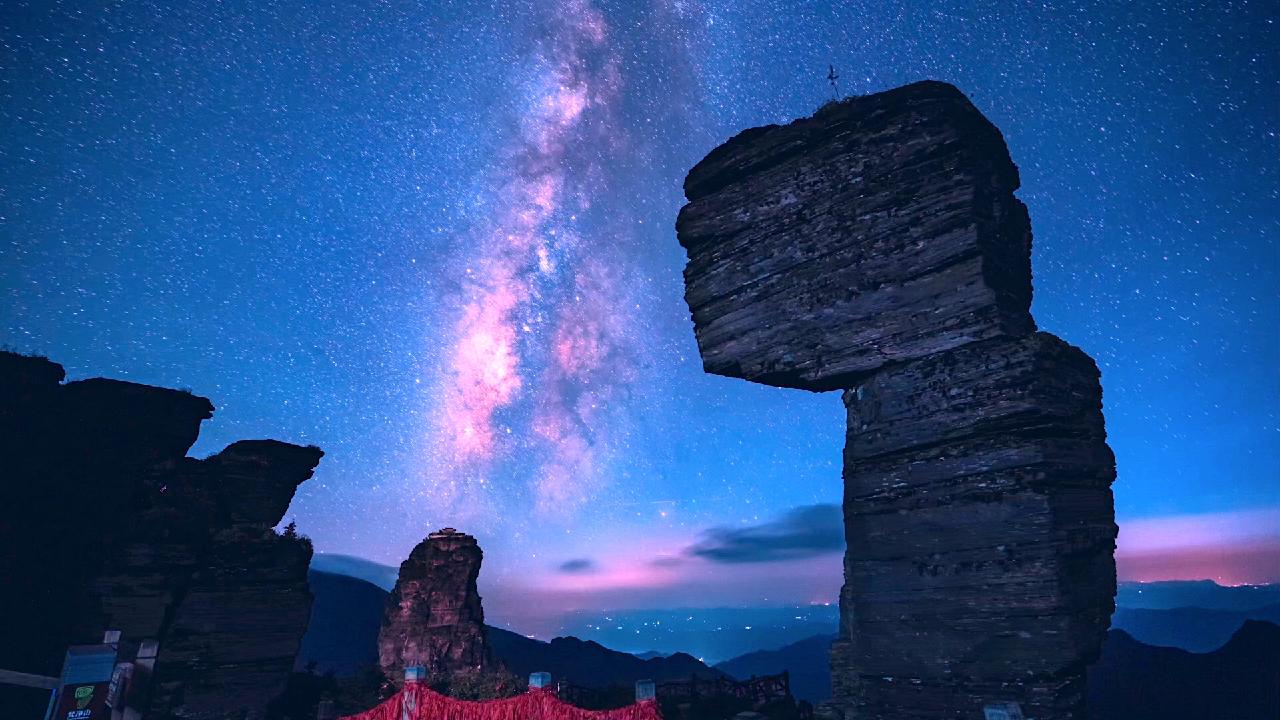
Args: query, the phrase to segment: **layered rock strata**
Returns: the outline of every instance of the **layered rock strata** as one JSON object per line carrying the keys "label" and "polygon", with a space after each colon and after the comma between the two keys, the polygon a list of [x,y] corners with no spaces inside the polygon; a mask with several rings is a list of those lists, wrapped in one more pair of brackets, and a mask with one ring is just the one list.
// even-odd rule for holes
{"label": "layered rock strata", "polygon": [[187,392],[103,379],[63,383],[64,369],[49,360],[0,352],[0,548],[0,638],[0,667],[56,676],[67,644],[97,642],[106,628],[120,630],[126,640],[157,639],[160,644],[148,718],[262,718],[270,700],[282,692],[307,622],[311,598],[305,578],[312,551],[306,539],[275,533],[297,486],[311,476],[323,453],[318,449],[269,440],[238,442],[204,460],[185,457],[214,406],[206,399]]}
{"label": "layered rock strata", "polygon": [[690,171],[684,186],[689,202],[680,212],[676,230],[689,258],[685,273],[686,295],[706,371],[773,385],[818,390],[850,388],[857,378],[888,363],[923,357],[977,340],[1024,335],[1036,329],[1031,318],[1030,227],[1025,207],[1013,194],[1020,180],[999,132],[956,90],[940,83],[920,83],[895,91],[826,106],[812,118],[745,131],[713,151]]}
{"label": "layered rock strata", "polygon": [[429,675],[442,675],[485,672],[496,669],[488,640],[477,582],[483,554],[475,538],[449,527],[431,534],[416,546],[400,567],[398,578],[386,606],[378,640],[380,666],[388,679],[400,684],[406,666],[423,666]]}
{"label": "layered rock strata", "polygon": [[1038,720],[1082,718],[1084,669],[1097,656],[1114,604],[1113,456],[1105,441],[1098,369],[1083,352],[1037,329],[1031,315],[1030,225],[1026,209],[1015,197],[1019,176],[998,130],[952,85],[924,81],[877,95],[827,104],[809,119],[745,131],[712,152],[689,173],[676,232],[688,255],[686,293],[706,371],[774,385],[819,391],[841,389],[848,414],[844,460],[846,553],[840,636],[831,651],[836,706],[850,718],[982,718],[984,706],[1013,701]]}

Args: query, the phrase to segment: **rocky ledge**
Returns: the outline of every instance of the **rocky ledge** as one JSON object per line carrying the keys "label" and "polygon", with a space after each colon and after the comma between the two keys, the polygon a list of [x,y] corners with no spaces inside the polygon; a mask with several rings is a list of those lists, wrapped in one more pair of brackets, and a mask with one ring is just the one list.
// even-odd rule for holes
{"label": "rocky ledge", "polygon": [[828,104],[811,118],[744,131],[710,153],[690,171],[684,187],[689,201],[677,218],[678,239],[690,256],[685,272],[686,294],[705,368],[709,372],[780,386],[825,390],[849,387],[859,375],[891,362],[930,355],[977,340],[1027,334],[1035,329],[1031,316],[1030,227],[1026,209],[1014,195],[1020,179],[999,132],[954,86],[924,81],[892,92]]}
{"label": "rocky ledge", "polygon": [[3,460],[0,505],[0,608],[0,668],[56,676],[67,645],[99,642],[105,629],[121,630],[125,640],[157,639],[160,644],[148,718],[262,718],[269,701],[283,690],[307,622],[311,599],[306,577],[312,550],[305,538],[275,533],[299,484],[309,478],[323,454],[320,450],[271,440],[241,441],[204,460],[185,456],[214,409],[209,400],[187,392],[106,379],[65,382],[63,367],[46,359],[0,352],[0,456]]}

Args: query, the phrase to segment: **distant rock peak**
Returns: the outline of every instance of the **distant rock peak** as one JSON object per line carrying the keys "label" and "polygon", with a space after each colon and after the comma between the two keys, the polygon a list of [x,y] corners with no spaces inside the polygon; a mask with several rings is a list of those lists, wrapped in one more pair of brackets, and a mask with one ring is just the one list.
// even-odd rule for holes
{"label": "distant rock peak", "polygon": [[401,566],[396,584],[388,598],[378,641],[379,663],[385,675],[396,683],[402,682],[404,667],[423,666],[432,675],[486,672],[496,668],[489,645],[483,610],[477,584],[483,553],[474,537],[450,527],[430,534],[414,548]]}

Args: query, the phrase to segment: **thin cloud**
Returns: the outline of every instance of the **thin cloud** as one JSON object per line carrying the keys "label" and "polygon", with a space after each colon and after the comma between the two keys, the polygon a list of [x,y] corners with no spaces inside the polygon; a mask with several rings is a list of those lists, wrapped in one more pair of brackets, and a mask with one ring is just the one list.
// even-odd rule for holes
{"label": "thin cloud", "polygon": [[718,563],[761,563],[809,558],[841,551],[844,547],[843,517],[840,506],[833,504],[817,504],[793,508],[776,521],[745,527],[715,527],[704,532],[702,540],[686,549],[685,554]]}
{"label": "thin cloud", "polygon": [[557,567],[559,572],[567,574],[581,574],[591,572],[595,570],[595,564],[592,560],[584,558],[567,560]]}

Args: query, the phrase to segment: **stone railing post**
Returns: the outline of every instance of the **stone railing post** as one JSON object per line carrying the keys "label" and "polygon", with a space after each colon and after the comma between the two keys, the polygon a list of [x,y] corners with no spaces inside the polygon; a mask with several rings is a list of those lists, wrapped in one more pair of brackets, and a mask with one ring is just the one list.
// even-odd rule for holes
{"label": "stone railing post", "polygon": [[[417,695],[411,692],[405,692],[402,703],[400,720],[417,720],[418,700]],[[415,684],[419,682],[425,682],[427,674],[425,666],[417,665],[405,666],[404,673],[405,691],[409,690],[411,684]]]}
{"label": "stone railing post", "polygon": [[638,702],[656,700],[656,684],[654,680],[650,679],[636,680],[635,687],[635,700]]}

